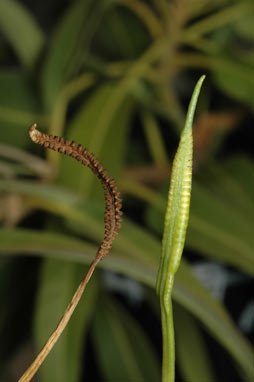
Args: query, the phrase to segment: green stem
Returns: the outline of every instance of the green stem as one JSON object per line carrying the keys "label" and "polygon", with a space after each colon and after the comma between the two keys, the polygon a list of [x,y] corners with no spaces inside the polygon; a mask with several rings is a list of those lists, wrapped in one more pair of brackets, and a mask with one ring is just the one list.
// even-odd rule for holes
{"label": "green stem", "polygon": [[[59,136],[63,135],[63,131],[65,123],[66,114],[69,102],[80,93],[88,88],[93,85],[96,80],[95,76],[89,73],[85,73],[76,78],[70,82],[63,88],[56,101],[54,105],[49,128],[49,134],[53,135],[57,135]],[[56,167],[59,162],[59,156],[56,156],[54,152],[50,151],[47,153],[47,157]]]}
{"label": "green stem", "polygon": [[148,144],[151,154],[155,163],[159,166],[164,166],[168,164],[168,160],[167,153],[163,140],[159,127],[156,120],[153,115],[149,112],[146,111],[141,114],[141,117]]}
{"label": "green stem", "polygon": [[175,382],[175,349],[174,326],[173,318],[172,299],[172,290],[174,278],[172,276],[169,281],[170,285],[170,291],[164,295],[166,296],[161,295],[160,301],[161,309],[161,315],[163,338],[163,349],[162,370],[162,382]]}
{"label": "green stem", "polygon": [[159,17],[157,17],[156,13],[152,11],[153,10],[142,1],[132,0],[133,1],[125,0],[118,0],[118,4],[119,3],[127,7],[137,14],[135,15],[140,18],[146,26],[149,31],[151,36],[155,38],[159,37],[163,35],[163,29]]}
{"label": "green stem", "polygon": [[0,106],[0,117],[2,121],[12,124],[23,125],[27,125],[30,121],[31,125],[34,121],[36,121],[42,125],[47,125],[48,121],[48,116],[31,112],[29,112],[10,107]]}
{"label": "green stem", "polygon": [[196,38],[202,35],[213,31],[218,29],[218,28],[241,19],[245,16],[250,12],[250,8],[248,2],[238,2],[231,6],[224,9],[204,18],[190,26],[186,28],[182,35],[182,40],[191,40]]}

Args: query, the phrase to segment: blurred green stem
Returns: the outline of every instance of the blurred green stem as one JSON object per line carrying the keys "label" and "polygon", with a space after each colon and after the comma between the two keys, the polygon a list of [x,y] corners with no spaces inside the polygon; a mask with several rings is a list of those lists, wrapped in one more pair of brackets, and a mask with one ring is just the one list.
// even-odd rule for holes
{"label": "blurred green stem", "polygon": [[160,15],[164,18],[168,13],[169,9],[169,5],[167,1],[168,0],[153,0],[154,7],[156,8]]}
{"label": "blurred green stem", "polygon": [[157,207],[161,210],[163,210],[165,206],[166,202],[165,200],[159,193],[139,182],[124,176],[120,181],[119,183],[121,191],[121,192],[125,194],[132,195],[135,197],[152,204],[152,205]]}
{"label": "blurred green stem", "polygon": [[186,28],[182,35],[182,41],[185,42],[194,39],[198,38],[202,34],[208,33],[225,25],[236,21],[244,17],[247,13],[251,11],[250,7],[248,3],[244,1],[240,1],[230,7],[228,7],[208,17],[203,18],[199,21]]}
{"label": "blurred green stem", "polygon": [[29,169],[30,169],[39,175],[39,176],[50,179],[52,177],[53,173],[52,169],[48,163],[44,160],[21,149],[16,147],[1,143],[0,144],[0,149],[1,157],[7,158],[17,162],[24,165]]}
{"label": "blurred green stem", "polygon": [[219,70],[228,74],[242,77],[243,81],[248,81],[252,84],[254,84],[253,75],[253,70],[245,65],[233,62],[227,59],[215,58],[211,58],[206,56],[202,54],[188,53],[179,53],[172,59],[173,63],[181,68],[188,67],[196,67],[208,69]]}
{"label": "blurred green stem", "polygon": [[[64,127],[67,108],[69,103],[72,99],[92,85],[94,84],[95,80],[95,75],[88,73],[84,73],[86,74],[81,75],[70,82],[64,87],[62,91],[59,95],[53,109],[49,130],[49,134],[54,135],[62,136]],[[49,150],[47,153],[47,158],[56,166],[59,161],[59,156],[53,152]]]}
{"label": "blurred green stem", "polygon": [[143,124],[149,147],[155,163],[159,166],[164,166],[168,164],[168,158],[166,149],[163,140],[159,127],[156,120],[152,114],[147,111],[141,114],[141,116]]}
{"label": "blurred green stem", "polygon": [[41,125],[46,125],[48,122],[48,117],[44,115],[40,114],[33,113],[8,107],[2,106],[0,106],[0,119],[9,123],[21,125],[27,125],[27,123],[33,123],[36,121]]}
{"label": "blurred green stem", "polygon": [[117,2],[129,8],[134,11],[139,18],[143,21],[149,31],[151,36],[155,38],[163,35],[163,31],[160,20],[156,15],[146,3],[142,1],[132,0],[133,1],[125,0],[117,0]]}
{"label": "blurred green stem", "polygon": [[[146,73],[150,68],[151,64],[158,60],[161,55],[164,51],[166,42],[163,40],[156,40],[145,52],[129,69],[124,78],[119,81],[113,90],[111,95],[108,99],[104,106],[103,110],[100,114],[95,127],[94,126],[93,135],[91,138],[91,147],[93,151],[98,153],[101,149],[106,136],[108,131],[108,128],[114,117],[117,111],[128,94]],[[91,186],[91,180],[89,185],[87,182],[87,191]]]}

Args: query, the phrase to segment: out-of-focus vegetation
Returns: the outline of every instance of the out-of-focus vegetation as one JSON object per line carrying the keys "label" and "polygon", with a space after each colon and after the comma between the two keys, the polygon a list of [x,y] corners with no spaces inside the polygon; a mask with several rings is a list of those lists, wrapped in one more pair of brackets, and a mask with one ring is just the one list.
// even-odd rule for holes
{"label": "out-of-focus vegetation", "polygon": [[[102,162],[118,183],[124,198],[124,224],[110,256],[102,262],[62,337],[42,367],[38,377],[38,381],[75,382],[84,380],[123,381],[159,381],[161,360],[159,307],[155,294],[155,281],[160,257],[162,228],[169,180],[170,166],[184,122],[186,107],[196,81],[202,72],[208,75],[200,99],[194,130],[194,178],[190,220],[184,257],[177,275],[173,295],[175,308],[177,367],[177,381],[200,382],[254,380],[253,350],[247,337],[251,332],[239,330],[239,316],[229,313],[226,301],[215,297],[193,272],[198,262],[222,264],[221,269],[249,286],[254,273],[253,236],[253,169],[250,125],[254,98],[253,19],[253,1],[199,0],[154,1],[128,0],[32,1],[0,0],[0,196],[0,299],[1,303],[0,324],[0,380],[13,381],[22,373],[58,322],[103,237],[103,195],[98,180],[87,170],[70,159],[39,149],[28,140],[27,128],[35,122],[51,135],[63,135],[88,147]],[[247,301],[239,286],[232,301]]]}

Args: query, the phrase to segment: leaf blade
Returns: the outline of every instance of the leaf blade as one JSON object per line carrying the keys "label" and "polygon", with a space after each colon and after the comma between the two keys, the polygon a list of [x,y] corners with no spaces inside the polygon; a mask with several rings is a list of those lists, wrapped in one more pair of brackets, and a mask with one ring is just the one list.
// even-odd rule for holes
{"label": "leaf blade", "polygon": [[21,3],[14,0],[6,0],[0,2],[0,23],[2,31],[7,39],[8,39],[14,50],[24,66],[31,68],[35,63],[44,44],[44,37],[42,31],[28,10]]}
{"label": "leaf blade", "polygon": [[[180,304],[195,315],[215,338],[226,348],[242,368],[242,374],[246,376],[251,380],[254,376],[254,359],[252,347],[235,326],[224,308],[198,280],[194,277],[188,264],[182,259],[180,268],[177,273],[173,293],[173,298]],[[25,254],[35,256],[39,255],[66,260],[67,259],[80,263],[89,264],[94,254],[96,247],[76,239],[55,233],[39,232],[32,230],[14,229],[16,230],[0,229],[0,254],[7,256],[10,255],[21,255]],[[143,258],[141,262],[136,259],[132,256],[126,251],[125,256],[114,251],[98,266],[104,268],[113,270],[137,279],[154,289],[156,279],[157,265],[156,259],[160,251],[160,245],[158,241],[152,238],[150,234],[146,233],[147,241],[154,241],[154,245],[151,251],[151,258],[154,257],[155,261],[152,265]],[[136,246],[142,245],[144,232],[143,233],[141,242],[136,238]],[[136,225],[134,229],[138,232],[141,229]]]}

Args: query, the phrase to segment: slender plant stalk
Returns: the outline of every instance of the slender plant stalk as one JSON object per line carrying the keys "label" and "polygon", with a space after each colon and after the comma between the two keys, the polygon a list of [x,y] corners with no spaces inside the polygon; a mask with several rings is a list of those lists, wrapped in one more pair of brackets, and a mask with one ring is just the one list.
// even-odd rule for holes
{"label": "slender plant stalk", "polygon": [[175,347],[173,317],[172,304],[172,293],[175,274],[179,267],[184,246],[186,231],[188,223],[191,191],[192,175],[192,157],[193,147],[192,126],[193,118],[200,90],[205,77],[203,75],[199,80],[194,90],[190,103],[187,114],[185,126],[182,133],[178,149],[172,167],[172,173],[169,191],[167,207],[165,217],[163,238],[162,245],[162,252],[156,287],[158,293],[160,297],[162,327],[163,341],[162,380],[162,382],[174,382],[175,378]]}
{"label": "slender plant stalk", "polygon": [[95,258],[91,264],[87,273],[85,277],[80,284],[74,295],[63,316],[59,322],[56,328],[47,341],[35,359],[19,380],[18,382],[29,382],[38,370],[41,365],[54,346],[57,341],[68,323],[77,305],[80,300],[88,282],[90,279],[94,271],[96,266],[100,260],[99,258]]}
{"label": "slender plant stalk", "polygon": [[32,378],[38,370],[40,366],[54,346],[70,319],[94,271],[96,266],[108,253],[121,225],[121,205],[120,194],[117,189],[115,182],[107,173],[100,162],[95,158],[93,154],[88,152],[82,145],[79,145],[75,142],[71,142],[60,137],[45,134],[38,131],[35,124],[30,127],[29,132],[32,141],[52,150],[60,152],[72,157],[84,165],[89,167],[94,174],[99,178],[104,188],[106,204],[104,220],[105,226],[105,231],[103,240],[92,262],[86,275],[78,287],[62,318],[44,346],[33,362],[21,377],[18,382],[30,382]]}
{"label": "slender plant stalk", "polygon": [[160,301],[161,311],[162,331],[163,335],[163,350],[162,371],[162,381],[165,382],[174,381],[175,375],[175,348],[174,327],[173,318],[172,301],[171,294],[172,296],[173,278],[172,277],[170,286],[167,297],[167,301],[163,301],[163,297]]}

